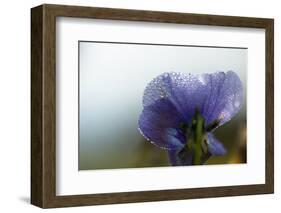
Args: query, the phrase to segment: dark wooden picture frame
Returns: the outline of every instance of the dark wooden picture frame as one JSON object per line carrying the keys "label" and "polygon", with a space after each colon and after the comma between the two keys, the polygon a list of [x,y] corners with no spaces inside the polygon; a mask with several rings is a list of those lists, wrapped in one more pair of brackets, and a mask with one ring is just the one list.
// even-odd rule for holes
{"label": "dark wooden picture frame", "polygon": [[[37,206],[45,208],[75,206],[154,201],[171,200],[212,197],[260,194],[273,193],[274,189],[274,19],[208,15],[133,10],[54,5],[42,5],[31,9],[31,203]],[[265,139],[266,143],[265,155],[266,157],[265,180],[265,184],[200,188],[131,192],[78,195],[60,196],[56,196],[56,84],[56,40],[56,17],[69,17],[102,19],[154,22],[219,26],[243,27],[252,28],[260,28],[265,29],[266,39],[266,59],[266,135]]]}

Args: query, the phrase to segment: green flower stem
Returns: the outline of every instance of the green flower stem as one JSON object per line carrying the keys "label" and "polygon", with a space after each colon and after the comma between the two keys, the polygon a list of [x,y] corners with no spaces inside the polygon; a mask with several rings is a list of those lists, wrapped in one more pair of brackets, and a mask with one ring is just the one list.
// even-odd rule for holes
{"label": "green flower stem", "polygon": [[192,141],[190,141],[193,146],[194,155],[193,160],[193,164],[196,165],[201,165],[202,161],[202,143],[204,139],[204,119],[201,115],[198,110],[196,110],[192,123],[192,127],[193,133],[191,138],[189,139]]}

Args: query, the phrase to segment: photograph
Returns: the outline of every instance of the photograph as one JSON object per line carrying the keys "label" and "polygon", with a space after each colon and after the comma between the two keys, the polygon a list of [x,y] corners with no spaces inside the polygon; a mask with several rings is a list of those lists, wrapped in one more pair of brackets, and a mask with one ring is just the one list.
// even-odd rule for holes
{"label": "photograph", "polygon": [[87,41],[79,40],[78,45],[78,83],[79,87],[78,104],[78,109],[79,160],[78,165],[79,171],[85,170],[157,167],[184,166],[199,166],[247,163],[247,56],[249,50],[245,47],[199,46],[201,45],[176,44],[138,43],[103,41]]}

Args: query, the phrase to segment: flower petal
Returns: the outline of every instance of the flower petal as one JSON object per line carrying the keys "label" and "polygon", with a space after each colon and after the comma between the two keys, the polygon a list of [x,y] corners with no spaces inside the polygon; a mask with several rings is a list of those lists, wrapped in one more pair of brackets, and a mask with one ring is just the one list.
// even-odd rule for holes
{"label": "flower petal", "polygon": [[161,148],[170,149],[175,149],[185,143],[185,137],[181,130],[178,127],[182,121],[181,117],[176,109],[172,103],[168,100],[163,98],[156,101],[152,104],[148,106],[145,106],[140,117],[138,122],[139,128],[141,132],[145,138]]}
{"label": "flower petal", "polygon": [[224,147],[215,137],[212,133],[208,133],[208,141],[207,139],[208,150],[212,155],[216,156],[220,156],[226,154],[226,151]]}
{"label": "flower petal", "polygon": [[[193,165],[194,152],[191,150],[183,150],[183,146],[178,148],[174,150],[168,150],[168,154],[169,160],[172,166],[184,166]],[[201,165],[202,165],[208,160],[211,155],[211,153],[202,153],[201,161]]]}
{"label": "flower petal", "polygon": [[210,74],[202,74],[202,80],[206,86],[206,90],[209,93],[205,102],[202,113],[205,120],[205,124],[207,125],[216,120],[220,121],[217,127],[222,125],[231,119],[240,109],[243,103],[243,88],[242,83],[237,74],[232,71],[228,71],[227,73],[221,72]]}
{"label": "flower petal", "polygon": [[169,160],[172,166],[183,166],[192,165],[193,155],[192,153],[187,154],[183,157],[185,158],[179,158],[179,152],[180,152],[182,148],[179,148],[175,150],[168,150],[168,154]]}
{"label": "flower petal", "polygon": [[184,119],[186,123],[190,122],[194,114],[196,108],[201,112],[205,98],[208,93],[205,88],[206,87],[197,76],[185,73],[165,73],[160,75],[151,81],[146,88],[144,92],[143,101],[143,107],[147,106],[162,98],[167,98],[173,104],[180,114]]}

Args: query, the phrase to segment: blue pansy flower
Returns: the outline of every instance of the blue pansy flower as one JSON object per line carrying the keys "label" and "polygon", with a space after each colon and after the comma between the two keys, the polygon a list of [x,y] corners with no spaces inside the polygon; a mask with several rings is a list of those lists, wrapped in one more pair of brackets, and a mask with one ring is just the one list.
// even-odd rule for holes
{"label": "blue pansy flower", "polygon": [[242,83],[237,74],[231,70],[227,72],[218,72],[210,74],[195,75],[184,73],[164,73],[155,78],[149,83],[145,89],[143,97],[143,109],[138,121],[139,129],[143,136],[152,143],[159,147],[167,150],[170,161],[172,165],[198,165],[203,164],[212,156],[217,156],[224,155],[226,151],[223,145],[217,140],[213,134],[215,129],[229,121],[241,108],[243,101],[243,88]]}

